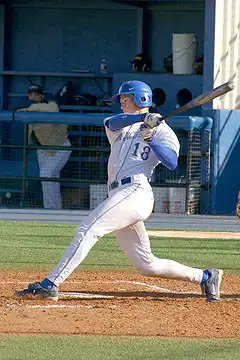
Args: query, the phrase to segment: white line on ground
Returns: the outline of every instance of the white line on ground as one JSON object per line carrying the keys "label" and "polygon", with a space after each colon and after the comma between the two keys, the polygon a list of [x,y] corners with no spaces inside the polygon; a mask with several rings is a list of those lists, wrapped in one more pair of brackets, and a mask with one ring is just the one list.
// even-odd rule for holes
{"label": "white line on ground", "polygon": [[[115,280],[117,281],[109,282],[110,283],[126,283],[130,284],[143,286],[143,287],[152,289],[153,290],[169,293],[180,293],[179,291],[167,289],[167,288],[156,286],[158,285],[152,285],[142,282],[129,281],[121,280]],[[195,292],[192,291],[188,292],[181,292],[181,294],[199,294],[199,292]]]}
{"label": "white line on ground", "polygon": [[33,309],[43,309],[60,308],[68,308],[72,309],[83,308],[93,309],[97,307],[95,306],[77,305],[61,305],[63,304],[55,305],[20,305],[22,304],[17,305],[13,305],[7,304],[7,307],[10,308],[23,307]]}
{"label": "white line on ground", "polygon": [[[146,288],[156,291],[159,291],[169,293],[179,293],[179,291],[168,289],[164,287],[160,287],[157,285],[152,285],[142,282],[133,281],[121,280],[117,280],[113,281],[110,281],[102,282],[102,284],[126,284],[139,285]],[[75,298],[79,297],[80,298],[88,297],[89,298],[105,298],[113,298],[114,296],[82,293],[72,292],[60,292],[61,297],[70,297],[70,295]],[[30,282],[17,282],[7,281],[5,282],[0,282],[0,285],[5,284],[27,284]],[[75,284],[82,283],[82,281],[81,280],[77,281],[78,280],[74,281],[68,282],[68,284]],[[198,294],[198,292],[194,292],[190,291],[192,292],[183,292],[186,294]],[[98,283],[98,281],[92,281],[92,283]],[[125,289],[118,289],[121,290],[127,290]]]}
{"label": "white line on ground", "polygon": [[105,295],[90,293],[71,292],[59,292],[59,296],[62,298],[66,298],[69,299],[73,298],[80,299],[84,298],[85,299],[105,299],[114,298],[114,296],[109,295]]}
{"label": "white line on ground", "polygon": [[109,284],[113,283],[117,283],[116,284],[120,283],[124,284],[123,283],[127,284],[138,285],[142,286],[146,288],[151,288],[149,289],[165,292],[171,292],[173,291],[166,288],[160,287],[156,285],[151,285],[141,282],[131,281],[119,280],[115,280],[117,281],[105,282]]}
{"label": "white line on ground", "polygon": [[32,306],[28,306],[28,307],[33,309],[36,308],[42,309],[57,308],[69,308],[73,309],[80,308],[87,308],[91,309],[96,307],[95,306],[91,306],[77,305],[43,305],[45,306],[39,305],[34,305]]}
{"label": "white line on ground", "polygon": [[[123,280],[117,280],[115,281],[105,281],[101,283],[104,284],[118,284],[116,283],[139,285],[147,288],[151,288],[152,290],[168,292],[172,292],[173,291],[166,288],[160,287],[156,285],[152,285],[142,282],[131,281]],[[18,281],[19,282],[11,281],[7,281],[3,282],[0,282],[0,285],[9,284],[27,284],[31,281],[26,282]],[[71,281],[67,283],[70,284],[81,284],[82,282],[81,280],[77,281],[76,279],[75,281]],[[91,281],[91,283],[100,283],[97,281]]]}
{"label": "white line on ground", "polygon": [[3,281],[5,282],[0,282],[0,285],[9,284],[27,284],[30,282],[22,282],[16,281],[18,282],[14,281]]}

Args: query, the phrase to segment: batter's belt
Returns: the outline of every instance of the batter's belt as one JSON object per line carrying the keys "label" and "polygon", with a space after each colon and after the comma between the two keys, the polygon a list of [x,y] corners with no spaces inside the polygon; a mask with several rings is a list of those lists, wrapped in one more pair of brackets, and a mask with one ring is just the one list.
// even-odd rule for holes
{"label": "batter's belt", "polygon": [[109,184],[109,191],[113,190],[123,185],[132,183],[132,178],[130,177],[125,177],[127,178],[123,178],[119,180],[116,180]]}

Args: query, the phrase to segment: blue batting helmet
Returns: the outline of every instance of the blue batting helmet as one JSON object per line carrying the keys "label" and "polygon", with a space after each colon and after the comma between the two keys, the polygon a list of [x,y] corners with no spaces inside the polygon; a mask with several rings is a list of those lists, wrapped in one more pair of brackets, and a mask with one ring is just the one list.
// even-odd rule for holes
{"label": "blue batting helmet", "polygon": [[148,107],[152,106],[152,91],[150,87],[145,83],[141,81],[135,80],[131,80],[133,81],[128,81],[124,83],[121,85],[117,94],[113,96],[112,100],[115,102],[119,102],[120,100],[120,95],[134,94],[133,100],[137,106],[142,107]]}

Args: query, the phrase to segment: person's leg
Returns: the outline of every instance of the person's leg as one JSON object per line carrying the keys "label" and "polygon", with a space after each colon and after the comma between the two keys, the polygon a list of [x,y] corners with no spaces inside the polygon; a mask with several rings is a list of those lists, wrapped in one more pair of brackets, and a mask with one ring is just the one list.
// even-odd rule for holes
{"label": "person's leg", "polygon": [[[51,156],[49,156],[48,160],[50,165],[51,173],[51,177],[58,177],[60,176],[60,172],[67,162],[68,161],[72,151],[70,150],[57,150],[55,154]],[[71,144],[69,140],[66,140],[64,144],[64,146],[71,146]]]}
{"label": "person's leg", "polygon": [[[38,153],[38,157],[40,172],[40,177],[54,177],[59,178],[61,169],[64,167],[70,157],[71,151],[67,150],[57,150],[55,154],[51,156],[47,151],[40,150]],[[60,187],[60,183],[55,181],[43,181],[41,182],[43,193],[43,200],[44,208],[51,209],[61,209],[62,207]],[[70,146],[70,142],[67,140],[64,145],[66,146]]]}
{"label": "person's leg", "polygon": [[[22,292],[17,292],[20,296],[28,294],[39,295],[43,297],[49,297],[48,292],[55,286],[59,286],[75,269],[86,257],[93,245],[104,235],[125,227],[129,225],[145,219],[151,214],[153,206],[153,200],[152,196],[148,194],[144,188],[137,184],[120,188],[112,195],[101,204],[82,222],[77,229],[76,234],[72,242],[59,262],[56,266],[41,283],[31,283],[29,288]],[[42,287],[47,289],[42,294]],[[57,298],[57,294],[51,297]]]}
{"label": "person's leg", "polygon": [[142,275],[159,277],[173,279],[177,279],[200,283],[202,280],[203,274],[203,270],[186,266],[172,260],[165,259],[161,259],[153,255],[150,245],[149,237],[146,229],[144,223],[141,221],[135,224],[119,230],[116,233],[116,239],[117,243],[122,249],[126,255],[132,262]]}
{"label": "person's leg", "polygon": [[[144,223],[141,221],[135,224],[119,230],[116,233],[116,239],[117,243],[139,271],[142,275],[159,277],[163,278],[183,280],[201,284],[203,291],[209,301],[216,300],[220,297],[219,290],[223,271],[214,269],[203,270],[186,266],[175,261],[166,259],[161,259],[153,255],[151,250],[149,238],[145,227]],[[211,284],[213,280],[214,284]]]}
{"label": "person's leg", "polygon": [[[59,263],[47,277],[50,280],[57,286],[64,281],[85,258],[94,244],[104,235],[125,227],[131,224],[147,218],[151,213],[153,204],[151,199],[145,196],[144,191],[139,185],[134,185],[129,187],[123,188],[107,199],[101,204],[81,223],[77,229],[75,237]],[[143,209],[139,211],[140,204]],[[144,208],[143,208],[142,203],[144,203]]]}
{"label": "person's leg", "polygon": [[43,194],[43,204],[45,209],[56,209],[54,210],[62,209],[62,205],[60,188],[60,184],[59,182],[51,181],[43,181],[41,182]]}
{"label": "person's leg", "polygon": [[[56,204],[54,192],[58,192],[58,187],[51,186],[55,183],[48,181],[41,181],[43,200],[43,204],[44,208],[49,209],[57,207],[58,209],[60,204]],[[42,150],[38,150],[37,153],[38,160],[39,166],[39,173],[40,177],[51,177],[51,164],[49,161],[49,155],[46,151]]]}

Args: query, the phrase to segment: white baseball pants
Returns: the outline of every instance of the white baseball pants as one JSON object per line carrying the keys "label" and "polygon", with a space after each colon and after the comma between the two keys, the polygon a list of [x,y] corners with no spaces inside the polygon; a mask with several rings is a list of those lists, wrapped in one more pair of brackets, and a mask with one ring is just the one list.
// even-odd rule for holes
{"label": "white baseball pants", "polygon": [[[39,149],[38,151],[37,149],[38,164],[39,162],[40,177],[53,177],[60,178],[60,172],[67,162],[70,156],[71,152],[70,150],[57,150],[54,155],[50,155],[46,150]],[[43,194],[43,200],[44,208],[51,209],[61,209],[62,205],[60,189],[60,183],[55,181],[43,181],[41,182]],[[70,140],[66,140],[63,146],[71,146]]]}
{"label": "white baseball pants", "polygon": [[97,241],[106,234],[116,232],[117,243],[135,266],[143,275],[177,279],[200,283],[202,279],[203,271],[199,269],[188,267],[171,260],[161,259],[154,256],[151,251],[149,238],[143,221],[149,217],[153,208],[153,198],[152,189],[145,178],[139,182],[121,186],[110,192],[109,197],[95,209],[91,213],[78,227],[74,239],[59,262],[50,274],[46,277],[57,286],[65,280],[86,257],[90,250]]}

